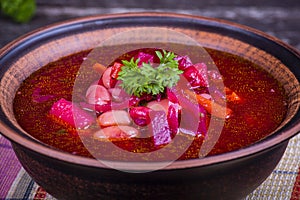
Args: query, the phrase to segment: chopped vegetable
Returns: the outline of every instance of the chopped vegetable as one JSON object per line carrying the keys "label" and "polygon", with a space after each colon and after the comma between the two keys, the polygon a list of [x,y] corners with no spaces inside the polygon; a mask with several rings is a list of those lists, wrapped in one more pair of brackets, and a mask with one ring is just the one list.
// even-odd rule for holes
{"label": "chopped vegetable", "polygon": [[225,118],[229,118],[232,114],[232,110],[229,108],[223,106],[209,99],[207,99],[198,94],[196,94],[193,92],[189,90],[185,90],[185,93],[190,96],[191,96],[195,95],[197,102],[203,106],[207,111],[208,113],[212,114],[217,117],[224,119]]}
{"label": "chopped vegetable", "polygon": [[201,65],[199,64],[198,66],[196,65],[186,68],[183,74],[186,79],[187,79],[190,84],[192,88],[203,87],[208,87],[207,71],[206,66],[207,65]]}
{"label": "chopped vegetable", "polygon": [[110,87],[115,87],[115,86],[117,82],[118,74],[121,69],[121,68],[123,65],[123,64],[116,62],[115,62],[111,68],[110,78],[111,76],[110,83]]}
{"label": "chopped vegetable", "polygon": [[112,87],[111,82],[112,77],[110,76],[112,71],[112,67],[110,67],[106,69],[102,75],[102,80],[101,78],[103,86],[107,87],[105,88],[110,88]]}
{"label": "chopped vegetable", "polygon": [[115,141],[120,140],[127,139],[140,136],[139,135],[139,131],[133,127],[129,126],[108,126],[110,127],[103,128],[94,133],[93,138],[97,140],[105,140],[110,139],[111,141]]}
{"label": "chopped vegetable", "polygon": [[169,104],[169,100],[167,99],[163,99],[161,100],[154,100],[147,103],[147,107],[151,109],[152,110],[157,111],[161,110],[165,111],[166,114],[168,111]]}
{"label": "chopped vegetable", "polygon": [[172,138],[171,139],[171,134],[167,120],[167,117],[164,111],[154,111],[150,112],[151,123],[151,127],[154,141],[154,144],[157,146],[163,145],[168,143],[171,142]]}
{"label": "chopped vegetable", "polygon": [[180,113],[183,117],[179,118],[181,119],[180,124],[180,128],[179,128],[181,132],[182,133],[194,136],[206,136],[207,134],[207,122],[206,115],[207,117],[207,112],[202,105],[198,103],[195,96],[193,95],[187,95],[181,90],[177,90],[173,88],[172,87],[172,92],[175,93],[177,98],[180,103],[181,108]]}
{"label": "chopped vegetable", "polygon": [[126,111],[122,110],[110,110],[112,111],[108,111],[99,116],[97,120],[100,126],[108,126],[125,125],[129,125],[131,124],[131,120],[128,113]]}
{"label": "chopped vegetable", "polygon": [[50,110],[49,114],[55,117],[61,121],[63,123],[65,123],[79,129],[85,129],[89,127],[94,121],[93,117],[88,113],[80,108],[78,105],[66,100],[62,98],[53,104]]}
{"label": "chopped vegetable", "polygon": [[181,106],[179,105],[179,101],[177,97],[174,92],[169,89],[167,89],[167,94],[169,105],[168,107],[167,118],[169,126],[172,136],[172,137],[175,136],[178,132],[180,122]]}
{"label": "chopped vegetable", "polygon": [[184,70],[193,65],[192,62],[188,56],[178,56],[174,59],[178,61],[179,67],[180,70]]}
{"label": "chopped vegetable", "polygon": [[88,89],[86,93],[86,97],[87,101],[89,104],[93,104],[100,105],[107,104],[107,102],[111,101],[111,96],[107,89],[104,87],[100,85],[91,85]]}
{"label": "chopped vegetable", "polygon": [[225,87],[226,99],[227,101],[234,102],[238,102],[242,101],[241,97],[238,95],[233,91],[227,87]]}
{"label": "chopped vegetable", "polygon": [[101,74],[107,69],[105,66],[99,63],[95,63],[93,66],[93,69],[97,72]]}
{"label": "chopped vegetable", "polygon": [[[203,138],[207,135],[208,117],[207,112],[220,118],[227,118],[231,115],[232,111],[221,104],[226,102],[226,98],[230,98],[230,100],[237,100],[238,96],[232,91],[225,88],[224,94],[216,87],[212,86],[208,90],[209,84],[208,80],[209,76],[206,64],[202,63],[193,64],[188,56],[178,56],[173,53],[162,50],[158,51],[153,49],[152,53],[140,51],[130,57],[130,60],[117,59],[112,65],[106,67],[98,63],[93,65],[94,70],[102,74],[99,81],[91,84],[87,89],[85,102],[81,102],[79,107],[65,100],[61,100],[54,104],[50,112],[70,125],[75,126],[76,115],[74,119],[74,107],[80,117],[84,119],[85,111],[96,112],[97,118],[96,122],[101,128],[94,131],[93,139],[117,141],[134,137],[141,135],[151,135],[153,139],[153,145],[159,148],[163,145],[170,143],[172,139],[180,132],[189,135]],[[215,72],[214,75],[220,75]],[[145,133],[146,129],[149,133]]]}
{"label": "chopped vegetable", "polygon": [[170,131],[172,136],[175,136],[178,132],[179,124],[180,112],[181,108],[179,104],[175,103],[170,103],[169,107],[168,108],[167,119]]}

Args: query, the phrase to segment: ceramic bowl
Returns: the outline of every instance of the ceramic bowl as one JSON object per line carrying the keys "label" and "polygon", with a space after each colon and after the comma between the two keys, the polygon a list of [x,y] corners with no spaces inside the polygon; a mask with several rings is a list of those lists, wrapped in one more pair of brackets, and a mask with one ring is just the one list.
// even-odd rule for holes
{"label": "ceramic bowl", "polygon": [[[1,105],[0,114],[0,132],[11,141],[14,150],[23,167],[35,181],[49,193],[59,199],[195,199],[241,199],[258,187],[270,174],[280,160],[290,139],[300,130],[300,114],[299,110],[300,100],[299,84],[300,74],[300,54],[290,46],[273,37],[254,29],[226,21],[195,16],[163,13],[127,13],[86,17],[47,26],[21,37],[2,48],[0,52],[0,101]],[[263,67],[282,83],[288,95],[288,114],[281,126],[270,136],[250,146],[234,151],[204,158],[173,162],[161,169],[154,170],[159,163],[150,163],[112,162],[110,167],[94,159],[77,156],[51,148],[33,138],[23,130],[16,121],[13,111],[13,101],[16,90],[25,78],[35,71],[48,63],[73,53],[94,48],[98,44],[115,34],[123,31],[134,30],[142,27],[166,28],[186,35],[195,40],[204,47],[212,48],[235,54],[250,60]]]}

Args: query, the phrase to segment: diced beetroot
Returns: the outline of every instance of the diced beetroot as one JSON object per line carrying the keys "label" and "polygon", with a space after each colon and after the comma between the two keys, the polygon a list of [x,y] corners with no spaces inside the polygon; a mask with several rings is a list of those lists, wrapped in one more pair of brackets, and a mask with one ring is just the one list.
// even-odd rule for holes
{"label": "diced beetroot", "polygon": [[174,59],[178,61],[178,67],[180,70],[184,70],[189,67],[193,65],[192,62],[188,56],[178,56]]}
{"label": "diced beetroot", "polygon": [[84,129],[91,125],[94,121],[93,117],[87,112],[81,109],[78,105],[66,100],[63,98],[53,104],[51,108],[49,113],[57,118],[70,125],[76,128],[80,129]]}
{"label": "diced beetroot", "polygon": [[207,133],[206,118],[206,111],[202,106],[197,103],[196,103],[195,99],[190,99],[186,96],[184,95],[180,92],[174,89],[173,91],[176,95],[180,103],[181,108],[180,112],[181,116],[180,127],[181,132],[187,134],[195,136],[198,135],[204,135],[204,137]]}
{"label": "diced beetroot", "polygon": [[152,130],[154,142],[155,145],[158,146],[171,142],[171,134],[167,120],[167,117],[164,111],[151,111],[150,114],[151,122],[151,126],[150,126]]}
{"label": "diced beetroot", "polygon": [[174,103],[178,103],[178,98],[177,98],[175,93],[173,92],[171,88],[167,88],[166,93],[167,91],[167,97],[170,102]]}
{"label": "diced beetroot", "polygon": [[201,86],[206,87],[210,86],[209,85],[208,78],[208,72],[207,65],[204,63],[198,63],[194,64],[195,67],[196,68],[203,79],[204,82],[202,83],[203,85]]}
{"label": "diced beetroot", "polygon": [[198,123],[197,135],[201,135],[206,136],[208,131],[207,128],[207,113],[205,109],[200,105],[199,104],[200,117]]}
{"label": "diced beetroot", "polygon": [[138,65],[140,65],[144,62],[145,63],[153,63],[154,57],[153,55],[147,53],[141,52],[139,52],[135,57],[135,59],[140,59]]}
{"label": "diced beetroot", "polygon": [[177,134],[180,122],[180,115],[181,107],[179,104],[179,103],[178,99],[176,95],[172,90],[173,89],[167,88],[167,95],[169,102],[167,118],[169,126],[172,136],[173,137]]}
{"label": "diced beetroot", "polygon": [[103,80],[102,77],[98,80],[97,84],[100,85],[104,86]]}
{"label": "diced beetroot", "polygon": [[203,87],[208,87],[207,71],[205,68],[201,68],[202,64],[201,66],[195,65],[196,66],[192,66],[186,69],[183,74],[184,76],[190,84],[192,88]]}
{"label": "diced beetroot", "polygon": [[169,128],[171,132],[172,137],[174,137],[178,132],[179,125],[180,123],[179,118],[180,120],[180,114],[181,106],[180,108],[179,104],[176,104],[169,102],[170,103],[168,109],[167,119],[169,127]]}
{"label": "diced beetroot", "polygon": [[150,108],[145,107],[141,106],[139,107],[135,107],[131,108],[129,112],[130,116],[136,125],[140,126],[144,126],[148,125],[151,121],[149,114],[150,110]]}

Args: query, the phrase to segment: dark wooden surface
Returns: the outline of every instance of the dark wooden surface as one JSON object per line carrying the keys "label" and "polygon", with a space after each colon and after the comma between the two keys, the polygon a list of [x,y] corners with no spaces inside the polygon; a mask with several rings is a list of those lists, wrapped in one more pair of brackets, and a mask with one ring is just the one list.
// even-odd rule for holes
{"label": "dark wooden surface", "polygon": [[235,22],[249,26],[265,32],[278,38],[300,50],[300,0],[271,0],[267,1],[257,0],[183,0],[128,0],[124,1],[120,0],[37,0],[37,12],[33,19],[28,24],[19,24],[15,23],[1,15],[0,16],[0,48],[22,35],[37,28],[53,23],[65,20],[89,15],[113,13],[132,12],[157,11],[183,13],[223,19]]}

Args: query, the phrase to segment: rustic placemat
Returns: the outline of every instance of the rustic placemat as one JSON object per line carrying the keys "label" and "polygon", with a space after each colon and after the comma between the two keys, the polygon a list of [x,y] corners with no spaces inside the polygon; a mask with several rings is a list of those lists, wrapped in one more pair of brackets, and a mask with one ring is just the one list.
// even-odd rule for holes
{"label": "rustic placemat", "polygon": [[300,133],[298,135],[291,139],[283,157],[279,163],[276,168],[268,178],[251,194],[245,200],[256,200],[260,199],[267,200],[267,199],[274,200],[274,199],[279,200],[285,200],[289,199],[294,200],[300,200],[300,175],[299,171],[300,163]]}
{"label": "rustic placemat", "polygon": [[[266,181],[262,184],[244,200],[299,200],[300,198],[300,176],[299,172],[300,162],[300,133],[299,135],[291,139],[287,149],[282,159],[276,168]],[[56,200],[52,196],[46,193],[44,189],[37,185],[30,177],[21,166],[16,157],[8,140],[7,140],[1,134],[0,136],[0,199],[24,199],[47,200]]]}

